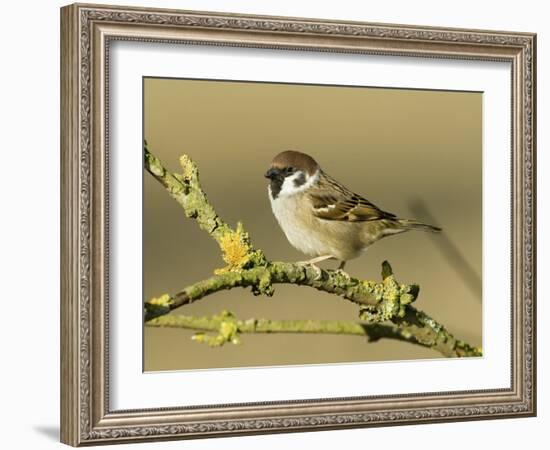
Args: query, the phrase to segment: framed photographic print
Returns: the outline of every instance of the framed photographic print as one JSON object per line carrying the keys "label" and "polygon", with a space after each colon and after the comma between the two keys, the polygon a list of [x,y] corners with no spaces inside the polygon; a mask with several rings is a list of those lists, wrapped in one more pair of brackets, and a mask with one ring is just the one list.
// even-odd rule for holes
{"label": "framed photographic print", "polygon": [[69,445],[82,445],[510,417],[532,416],[536,413],[535,290],[535,136],[536,36],[529,33],[457,29],[76,4],[61,9],[62,169],[62,395],[61,440]]}

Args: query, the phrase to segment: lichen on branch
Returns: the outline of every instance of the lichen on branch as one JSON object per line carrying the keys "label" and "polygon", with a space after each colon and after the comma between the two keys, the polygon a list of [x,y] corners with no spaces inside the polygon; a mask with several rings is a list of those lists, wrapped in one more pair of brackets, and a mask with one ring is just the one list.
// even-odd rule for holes
{"label": "lichen on branch", "polygon": [[[340,321],[292,320],[249,319],[241,320],[229,311],[224,310],[220,314],[209,317],[201,317],[182,315],[166,315],[150,320],[147,325],[153,327],[165,327],[198,330],[192,337],[193,340],[206,343],[211,346],[221,346],[227,343],[241,344],[240,335],[244,333],[288,333],[354,335],[367,337],[374,342],[382,337],[390,337],[391,331],[382,332],[380,327],[374,325],[364,324],[358,322]],[[408,340],[395,334],[396,339]],[[209,334],[205,332],[213,332],[216,334]]]}
{"label": "lichen on branch", "polygon": [[253,295],[273,295],[275,284],[292,284],[302,286],[308,286],[324,292],[337,295],[360,306],[360,319],[369,322],[381,322],[392,318],[405,316],[405,307],[416,299],[419,290],[417,285],[398,284],[392,275],[381,282],[359,280],[339,271],[319,269],[308,265],[283,262],[267,262],[266,265],[255,266],[247,269],[233,270],[226,270],[211,277],[188,286],[181,291],[171,296],[165,294],[165,302],[161,305],[156,302],[146,302],[146,321],[175,309],[202,299],[209,295],[222,290],[232,289],[237,287],[251,288]]}
{"label": "lichen on branch", "polygon": [[[418,298],[419,286],[414,284],[401,284],[396,281],[389,263],[383,262],[381,282],[356,279],[342,271],[324,270],[308,264],[269,261],[261,250],[254,247],[248,234],[240,222],[235,230],[219,217],[201,187],[197,165],[185,154],[180,159],[182,174],[173,174],[166,170],[158,158],[151,153],[145,142],[144,151],[145,169],[160,182],[183,209],[186,216],[196,220],[200,228],[208,233],[219,245],[226,266],[215,271],[213,276],[197,282],[172,295],[165,294],[145,302],[145,321],[147,326],[169,326],[175,323],[177,316],[167,314],[176,309],[204,298],[213,293],[238,287],[249,288],[254,295],[272,296],[276,284],[290,284],[309,287],[338,296],[359,306],[360,327],[370,326],[369,331],[378,330],[377,336],[368,334],[371,341],[381,337],[391,337],[432,348],[447,356],[480,356],[482,351],[456,339],[440,324],[411,305]],[[216,346],[239,340],[239,332],[263,332],[250,329],[245,323],[236,319],[231,314],[222,319],[214,317],[204,329],[210,331],[216,330],[219,334],[213,335],[199,334],[195,339]],[[301,332],[280,321],[268,321],[270,330],[287,327],[287,332]],[[345,334],[352,329],[359,330],[356,325],[348,324],[336,334]],[[318,326],[314,332],[322,333],[327,332],[327,322]],[[293,321],[294,325],[304,329],[304,321]],[[182,327],[184,320],[180,318],[178,326]],[[381,322],[391,322],[383,326]],[[206,319],[202,318],[203,325]]]}
{"label": "lichen on branch", "polygon": [[[198,331],[190,337],[197,342],[206,344],[212,347],[219,347],[228,343],[235,344],[241,344],[241,334],[253,333],[270,334],[290,333],[301,334],[327,334],[357,336],[367,337],[368,342],[376,342],[382,339],[389,339],[407,342],[434,349],[447,357],[470,356],[481,356],[481,350],[453,338],[440,326],[437,332],[433,327],[428,327],[422,332],[415,332],[410,327],[418,326],[410,323],[406,326],[403,320],[400,325],[346,321],[312,320],[273,320],[261,318],[250,318],[242,321],[232,313],[225,310],[219,314],[209,317],[202,317],[174,314],[157,317],[147,322],[147,326],[185,329]],[[412,316],[416,314],[411,310]]]}

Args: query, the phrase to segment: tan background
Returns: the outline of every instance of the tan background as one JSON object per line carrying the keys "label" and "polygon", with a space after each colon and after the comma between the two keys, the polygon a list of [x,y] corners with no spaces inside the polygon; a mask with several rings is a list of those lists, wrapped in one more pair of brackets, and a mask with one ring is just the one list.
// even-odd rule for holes
{"label": "tan background", "polygon": [[[231,224],[242,221],[255,243],[273,260],[301,260],[305,257],[290,246],[271,213],[264,174],[273,156],[284,149],[295,149],[311,154],[327,172],[382,208],[403,217],[421,219],[444,228],[443,235],[412,232],[379,241],[363,256],[349,262],[345,270],[357,277],[379,279],[381,261],[389,259],[400,282],[419,282],[422,291],[415,305],[432,315],[458,337],[474,345],[481,345],[481,187],[482,94],[474,93],[158,79],[144,79],[144,134],[151,149],[170,170],[178,171],[178,156],[186,152],[198,163],[203,187],[220,215]],[[213,348],[191,341],[192,330],[144,328],[144,369],[148,371],[204,368],[437,358],[440,354],[411,344],[386,340],[370,344],[360,337],[313,335],[242,335],[243,345]],[[214,269],[223,266],[217,244],[188,219],[160,185],[148,173],[144,174],[144,234],[143,238],[144,298],[176,292],[190,283],[209,277]],[[212,315],[228,308],[242,318],[357,320],[357,308],[347,301],[303,287],[277,286],[274,298],[256,297],[241,289],[218,293],[173,313]]]}

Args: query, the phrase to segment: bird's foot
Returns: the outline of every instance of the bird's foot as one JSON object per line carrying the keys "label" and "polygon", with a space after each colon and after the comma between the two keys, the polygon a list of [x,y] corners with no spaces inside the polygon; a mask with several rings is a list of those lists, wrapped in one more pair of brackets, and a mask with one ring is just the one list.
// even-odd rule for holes
{"label": "bird's foot", "polygon": [[316,263],[324,261],[329,259],[333,259],[335,258],[331,255],[322,255],[306,261],[303,261],[296,263],[303,266],[307,266],[311,267],[315,270],[316,274],[315,280],[318,280],[322,278],[322,269],[317,266]]}
{"label": "bird's foot", "polygon": [[310,260],[307,261],[300,261],[296,262],[296,264],[304,267],[308,267],[312,268],[315,272],[316,275],[314,279],[319,281],[322,277],[322,269],[315,264],[315,263]]}

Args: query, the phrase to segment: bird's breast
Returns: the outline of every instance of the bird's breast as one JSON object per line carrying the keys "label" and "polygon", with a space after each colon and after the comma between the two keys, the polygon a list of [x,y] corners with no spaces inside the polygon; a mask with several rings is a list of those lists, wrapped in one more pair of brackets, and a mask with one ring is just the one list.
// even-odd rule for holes
{"label": "bird's breast", "polygon": [[291,196],[279,197],[272,199],[270,195],[272,210],[278,222],[289,242],[298,250],[310,256],[319,256],[319,250],[322,246],[312,231],[312,214],[307,209],[299,195]]}
{"label": "bird's breast", "polygon": [[319,256],[330,255],[342,260],[350,259],[358,255],[361,249],[352,232],[350,235],[350,224],[345,224],[334,221],[321,220],[313,214],[311,204],[306,196],[298,194],[291,196],[280,196],[275,199],[270,195],[272,210],[280,226],[291,245],[304,254],[311,256]]}

